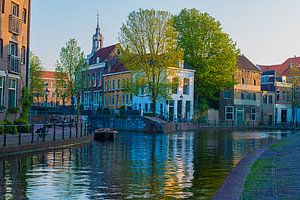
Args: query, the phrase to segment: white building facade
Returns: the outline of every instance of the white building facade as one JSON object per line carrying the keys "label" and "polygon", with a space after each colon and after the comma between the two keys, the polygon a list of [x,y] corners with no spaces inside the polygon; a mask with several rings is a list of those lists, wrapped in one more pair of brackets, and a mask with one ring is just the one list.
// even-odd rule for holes
{"label": "white building facade", "polygon": [[[169,97],[165,98],[158,98],[156,105],[156,114],[161,117],[167,120],[172,121],[190,121],[193,119],[194,111],[194,76],[195,70],[191,69],[182,63],[182,66],[178,68],[172,68],[172,75],[169,75],[168,78],[170,82],[174,82],[176,78],[176,84],[172,87],[172,91],[170,91]],[[147,113],[152,113],[152,106],[151,96],[148,94],[143,94],[140,90],[140,94],[136,96],[133,96],[133,109],[141,111],[142,114]]]}

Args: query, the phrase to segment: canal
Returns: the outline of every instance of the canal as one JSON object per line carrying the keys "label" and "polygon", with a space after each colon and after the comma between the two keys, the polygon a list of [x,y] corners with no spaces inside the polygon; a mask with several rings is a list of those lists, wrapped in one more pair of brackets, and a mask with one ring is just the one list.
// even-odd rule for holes
{"label": "canal", "polygon": [[244,131],[240,132],[234,131],[213,131],[209,132],[190,132],[166,134],[119,133],[114,142],[96,142],[61,149],[7,157],[0,159],[0,199],[31,199],[35,200],[44,199],[173,199],[177,198],[198,199],[211,199],[214,194],[230,171],[247,153],[283,137],[293,134],[293,132]]}

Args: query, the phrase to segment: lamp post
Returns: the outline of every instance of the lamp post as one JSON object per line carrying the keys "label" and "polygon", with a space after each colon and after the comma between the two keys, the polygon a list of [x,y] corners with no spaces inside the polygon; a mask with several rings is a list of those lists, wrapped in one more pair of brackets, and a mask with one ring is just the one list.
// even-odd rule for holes
{"label": "lamp post", "polygon": [[[180,120],[182,120],[183,104],[183,95],[182,94],[180,95],[181,103],[180,116]],[[179,117],[179,116],[178,115],[178,117]]]}
{"label": "lamp post", "polygon": [[46,105],[45,114],[45,124],[47,121],[47,115],[48,101],[48,96],[49,92],[48,87],[48,82],[47,82],[44,84],[45,88],[45,107]]}

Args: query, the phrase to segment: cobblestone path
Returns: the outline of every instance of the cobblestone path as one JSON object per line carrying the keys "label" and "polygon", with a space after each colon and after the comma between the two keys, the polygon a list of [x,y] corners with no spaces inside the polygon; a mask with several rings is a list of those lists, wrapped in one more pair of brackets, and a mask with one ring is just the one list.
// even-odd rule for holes
{"label": "cobblestone path", "polygon": [[281,199],[287,199],[291,200],[296,199],[300,199],[300,134],[296,134],[296,135],[286,138],[271,146],[263,153],[259,157],[252,166],[249,174],[245,183],[243,193],[241,199],[254,200],[262,199],[266,200]]}

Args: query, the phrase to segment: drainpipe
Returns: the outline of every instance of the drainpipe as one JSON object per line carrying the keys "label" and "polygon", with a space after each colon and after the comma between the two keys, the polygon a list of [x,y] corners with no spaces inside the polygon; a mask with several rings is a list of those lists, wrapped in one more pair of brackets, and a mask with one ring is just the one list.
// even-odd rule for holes
{"label": "drainpipe", "polygon": [[26,72],[26,86],[29,90],[30,84],[30,27],[31,23],[30,25],[31,17],[31,0],[28,0],[28,17],[27,24],[28,22],[27,33],[27,55]]}

